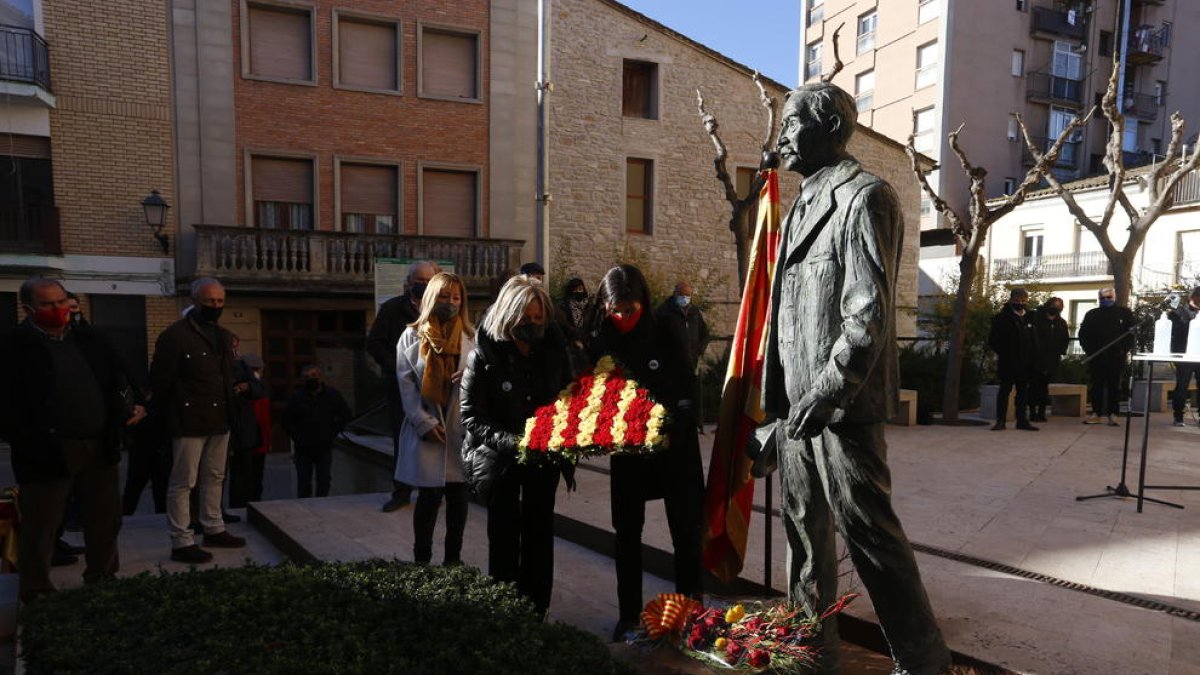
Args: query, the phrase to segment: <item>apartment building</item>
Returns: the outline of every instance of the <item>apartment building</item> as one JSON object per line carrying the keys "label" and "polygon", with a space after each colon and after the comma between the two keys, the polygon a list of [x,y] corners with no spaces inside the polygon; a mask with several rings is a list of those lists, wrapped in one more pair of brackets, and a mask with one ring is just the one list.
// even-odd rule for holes
{"label": "apartment building", "polygon": [[20,317],[16,292],[24,278],[37,274],[61,278],[68,289],[81,295],[85,316],[115,339],[132,364],[146,364],[147,345],[178,314],[175,289],[176,210],[152,209],[152,224],[142,202],[159,200],[172,205],[177,197],[174,168],[167,8],[165,4],[112,0],[98,13],[96,4],[74,0],[0,0],[0,331],[13,327]]}
{"label": "apartment building", "polygon": [[[1087,110],[1106,89],[1114,57],[1122,60],[1119,103],[1128,119],[1122,144],[1129,167],[1145,164],[1164,149],[1170,137],[1169,113],[1178,110],[1191,120],[1200,119],[1200,90],[1189,70],[1200,55],[1200,46],[1185,37],[1200,26],[1200,4],[1175,0],[990,0],[986,2],[958,2],[954,0],[804,0],[805,29],[801,60],[801,79],[812,80],[832,63],[832,32],[843,23],[840,50],[846,67],[834,81],[857,95],[861,123],[902,142],[913,132],[917,148],[942,162],[946,169],[935,174],[933,184],[946,199],[965,211],[969,183],[949,149],[945,135],[965,123],[959,141],[973,163],[987,168],[989,198],[1012,192],[1033,162],[1020,137],[1015,115],[1022,114],[1036,143],[1046,148],[1074,116]],[[1100,115],[1064,147],[1054,171],[1065,181],[1098,174],[1108,132]],[[931,282],[945,270],[936,260],[954,262],[952,242],[943,231],[923,235],[922,267]],[[936,230],[939,224],[926,200],[922,208],[922,230]],[[935,284],[926,284],[921,294],[936,292]]]}

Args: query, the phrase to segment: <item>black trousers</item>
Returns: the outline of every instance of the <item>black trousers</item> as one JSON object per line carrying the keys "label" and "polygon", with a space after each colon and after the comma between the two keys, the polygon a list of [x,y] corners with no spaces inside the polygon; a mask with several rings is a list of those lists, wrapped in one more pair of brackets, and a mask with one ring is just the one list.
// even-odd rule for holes
{"label": "black trousers", "polygon": [[121,501],[118,465],[105,462],[101,455],[101,443],[97,441],[63,441],[62,448],[68,465],[68,475],[50,480],[19,484],[19,505],[22,521],[18,538],[19,594],[22,601],[27,601],[42,593],[54,591],[49,572],[54,546],[69,496],[74,489],[81,499],[86,568],[83,574],[84,582],[88,584],[114,577],[119,569],[118,536],[121,525]]}
{"label": "black trousers", "polygon": [[695,421],[680,419],[670,433],[673,446],[657,455],[643,456],[614,456],[611,461],[611,513],[615,536],[615,557],[618,593],[619,618],[628,621],[636,620],[645,606],[642,594],[642,534],[647,500],[663,497],[674,553],[675,592],[697,597],[702,593],[703,472],[700,460]]}
{"label": "black trousers", "polygon": [[250,489],[251,493],[250,501],[262,501],[265,470],[266,453],[253,452],[251,459],[251,466],[252,476]]}
{"label": "black trousers", "polygon": [[1053,372],[1036,372],[1031,375],[1029,382],[1028,395],[1028,401],[1030,406],[1047,406],[1051,404],[1051,400],[1049,392],[1049,385],[1053,376]]}
{"label": "black trousers", "polygon": [[1198,386],[1200,386],[1200,364],[1190,363],[1176,363],[1176,372],[1175,388],[1172,394],[1172,404],[1175,421],[1182,421],[1185,405],[1189,397],[1188,387],[1192,379],[1196,379]]}
{"label": "black trousers", "polygon": [[297,447],[295,453],[294,462],[297,472],[297,498],[308,498],[314,496],[313,487],[314,472],[316,485],[315,497],[329,496],[331,480],[332,448],[303,448]]}
{"label": "black trousers", "polygon": [[515,583],[519,591],[531,600],[540,614],[544,615],[550,604],[553,582],[554,531],[553,526],[555,495],[560,477],[560,469],[551,465],[544,466],[524,465],[513,463],[497,481],[493,489],[492,501],[488,508],[489,573],[495,580]]}
{"label": "black trousers", "polygon": [[1100,358],[1089,363],[1089,390],[1088,394],[1091,401],[1093,415],[1119,415],[1121,365],[1110,363]]}
{"label": "black trousers", "polygon": [[253,448],[238,448],[234,450],[232,446],[227,465],[226,481],[228,486],[228,503],[230,508],[239,508],[244,507],[252,495],[252,484],[253,476],[252,455],[255,454]]}
{"label": "black trousers", "polygon": [[145,487],[150,484],[155,514],[166,513],[166,491],[173,461],[170,444],[162,448],[151,448],[135,445],[129,454],[126,480],[122,498],[124,515],[133,515],[136,511]]}
{"label": "black trousers", "polygon": [[445,483],[444,488],[421,487],[413,512],[414,544],[414,560],[419,563],[430,563],[432,558],[432,542],[438,514],[444,496],[446,503],[446,531],[444,549],[444,562],[449,563],[460,562],[469,502],[468,489],[464,482]]}
{"label": "black trousers", "polygon": [[1015,389],[1014,405],[1016,419],[1023,422],[1027,420],[1027,412],[1029,385],[1030,380],[1026,374],[1016,375],[1007,374],[1001,376],[996,403],[996,422],[1003,422],[1007,420],[1008,400],[1010,393]]}

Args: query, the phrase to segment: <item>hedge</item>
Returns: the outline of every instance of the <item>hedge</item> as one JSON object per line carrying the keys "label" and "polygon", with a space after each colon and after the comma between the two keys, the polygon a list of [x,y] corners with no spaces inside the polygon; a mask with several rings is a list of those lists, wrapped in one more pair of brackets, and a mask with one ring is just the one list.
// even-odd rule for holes
{"label": "hedge", "polygon": [[597,637],[568,625],[539,622],[533,607],[508,584],[497,584],[470,567],[445,568],[370,560],[363,563],[265,566],[140,575],[46,596],[22,609],[21,653],[28,673],[387,673],[634,673],[632,666],[616,660]]}

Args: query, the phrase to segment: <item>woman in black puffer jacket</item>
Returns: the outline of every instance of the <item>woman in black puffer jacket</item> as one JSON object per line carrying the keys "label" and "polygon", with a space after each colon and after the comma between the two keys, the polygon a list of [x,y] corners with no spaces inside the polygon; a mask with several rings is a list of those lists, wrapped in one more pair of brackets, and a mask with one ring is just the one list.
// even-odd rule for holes
{"label": "woman in black puffer jacket", "polygon": [[643,606],[641,543],[646,501],[663,498],[673,546],[676,591],[698,598],[702,593],[701,558],[703,523],[703,474],[692,394],[696,376],[686,362],[684,345],[673,342],[670,332],[656,328],[646,280],[636,266],[622,265],[609,270],[600,285],[593,308],[589,353],[593,360],[611,354],[668,412],[670,419],[665,429],[669,444],[667,448],[651,455],[612,456],[611,463],[611,515],[616,537],[615,557],[618,588],[619,619],[612,635],[616,642],[629,630],[637,627]]}
{"label": "woman in black puffer jacket", "polygon": [[508,279],[484,317],[478,331],[476,347],[469,356],[461,384],[462,421],[466,431],[463,452],[465,479],[488,506],[489,574],[496,580],[514,582],[544,616],[550,602],[553,576],[553,510],[560,473],[565,473],[571,485],[573,466],[552,464],[524,465],[516,463],[517,449],[528,418],[540,407],[553,401],[572,378],[565,339],[554,320],[551,300],[539,282],[523,275]]}

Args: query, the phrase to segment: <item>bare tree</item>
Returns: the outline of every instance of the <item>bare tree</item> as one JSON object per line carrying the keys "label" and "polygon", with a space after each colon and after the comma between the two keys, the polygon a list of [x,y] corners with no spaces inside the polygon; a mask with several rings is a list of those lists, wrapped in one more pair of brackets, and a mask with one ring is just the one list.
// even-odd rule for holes
{"label": "bare tree", "polygon": [[1026,134],[1026,143],[1036,160],[1016,190],[994,205],[989,206],[986,194],[986,169],[972,164],[958,142],[963,124],[948,135],[949,145],[970,181],[967,218],[963,216],[946,202],[930,185],[915,146],[915,133],[909,135],[906,150],[910,160],[910,166],[926,195],[931,199],[934,209],[944,217],[961,252],[959,263],[959,280],[948,339],[947,367],[943,393],[943,422],[958,421],[960,386],[968,303],[971,290],[979,271],[979,254],[992,224],[1012,211],[1025,200],[1029,191],[1035,187],[1057,160],[1064,143],[1093,116],[1090,110],[1086,116],[1074,118],[1043,154]]}
{"label": "bare tree", "polygon": [[[1173,205],[1178,183],[1200,164],[1200,152],[1193,151],[1189,158],[1182,155],[1185,121],[1177,110],[1171,117],[1171,136],[1165,158],[1135,180],[1148,195],[1147,207],[1140,210],[1133,205],[1126,191],[1131,184],[1125,165],[1122,147],[1126,119],[1117,106],[1118,86],[1121,62],[1118,54],[1114,54],[1114,66],[1100,106],[1109,131],[1103,163],[1109,177],[1109,195],[1100,219],[1092,218],[1081,208],[1074,196],[1052,173],[1047,172],[1045,177],[1050,186],[1061,198],[1074,218],[1095,236],[1111,265],[1117,305],[1128,306],[1132,290],[1132,274],[1136,256],[1154,222]],[[1116,248],[1109,233],[1119,206],[1127,221],[1128,237],[1123,249]],[[1018,118],[1021,131],[1035,158],[1041,163],[1042,158],[1032,144],[1024,121]]]}

